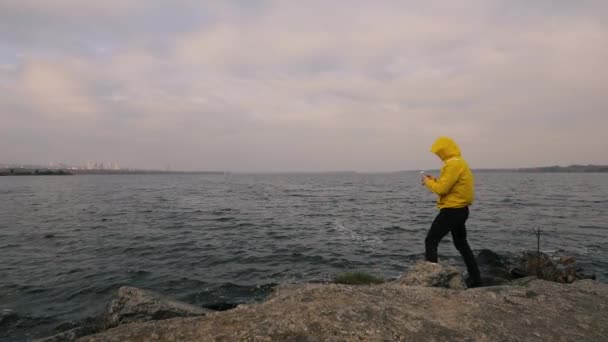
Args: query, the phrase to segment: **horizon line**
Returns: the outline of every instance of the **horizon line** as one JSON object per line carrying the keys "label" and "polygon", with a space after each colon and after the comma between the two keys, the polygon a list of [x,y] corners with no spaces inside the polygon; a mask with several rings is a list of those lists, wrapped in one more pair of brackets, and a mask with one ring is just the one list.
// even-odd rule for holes
{"label": "horizon line", "polygon": [[[74,169],[58,167],[51,167],[33,164],[8,164],[2,163],[2,168],[16,168],[29,169],[34,168],[50,170],[66,170],[87,173],[99,172],[114,173],[118,173],[123,172],[128,173],[145,172],[164,173],[168,174],[175,173],[191,173],[246,174],[313,174],[344,173],[377,174],[384,174],[410,172],[431,171],[439,171],[441,168],[413,169],[389,170],[265,170],[251,171],[241,170],[237,171],[229,170],[171,170],[140,168],[125,168],[117,170],[107,169]],[[567,165],[551,165],[537,166],[515,167],[484,167],[470,168],[474,171],[507,171],[528,170],[572,168],[608,168],[608,164],[571,164]]]}

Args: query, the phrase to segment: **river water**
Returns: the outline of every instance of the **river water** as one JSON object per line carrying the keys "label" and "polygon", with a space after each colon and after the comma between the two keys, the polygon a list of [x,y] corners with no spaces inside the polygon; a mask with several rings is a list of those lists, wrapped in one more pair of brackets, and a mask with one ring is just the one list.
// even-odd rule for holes
{"label": "river water", "polygon": [[[220,308],[263,299],[274,283],[328,281],[341,272],[359,270],[387,278],[397,277],[422,256],[424,236],[435,214],[434,197],[419,184],[419,175],[414,172],[385,174],[338,173],[334,174],[196,175],[99,175],[19,177],[0,177],[0,314],[0,340],[26,340],[52,333],[56,326],[96,315],[107,303],[113,290],[123,285],[136,286],[160,292],[197,305]],[[476,198],[467,227],[471,248],[513,252],[536,248],[536,238],[530,231],[539,228],[543,231],[541,246],[543,250],[575,257],[587,272],[595,272],[600,281],[608,281],[608,174],[502,173],[477,173],[476,178]],[[443,261],[462,267],[462,261],[447,237],[438,248]]]}

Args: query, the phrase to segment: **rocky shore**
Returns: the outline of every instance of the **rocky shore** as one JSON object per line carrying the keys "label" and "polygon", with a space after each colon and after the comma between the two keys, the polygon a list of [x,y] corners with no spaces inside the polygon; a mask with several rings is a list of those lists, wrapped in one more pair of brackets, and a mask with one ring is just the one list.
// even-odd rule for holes
{"label": "rocky shore", "polygon": [[[421,262],[399,278],[382,284],[357,286],[334,284],[306,284],[277,286],[265,303],[241,305],[231,310],[214,311],[183,303],[157,293],[131,287],[121,287],[103,313],[82,326],[39,341],[49,342],[64,341],[353,341],[583,341],[608,341],[608,285],[589,279],[576,268],[571,260],[553,260],[547,256],[525,253],[515,259],[497,255],[490,251],[482,251],[478,258],[488,277],[484,280],[502,284],[467,290],[460,271],[451,266]],[[542,280],[525,273],[530,271],[553,277],[552,281]],[[535,269],[528,266],[542,265],[550,271]]]}
{"label": "rocky shore", "polygon": [[439,341],[605,341],[608,337],[608,319],[605,314],[608,307],[608,286],[587,280],[565,285],[535,279],[525,286],[506,286],[461,290],[403,285],[399,282],[372,286],[323,285],[313,284],[280,287],[265,303],[254,305],[243,305],[231,310],[201,317],[181,318],[122,325],[99,334],[83,337],[79,341],[318,341],[334,340],[373,341],[379,340]]}

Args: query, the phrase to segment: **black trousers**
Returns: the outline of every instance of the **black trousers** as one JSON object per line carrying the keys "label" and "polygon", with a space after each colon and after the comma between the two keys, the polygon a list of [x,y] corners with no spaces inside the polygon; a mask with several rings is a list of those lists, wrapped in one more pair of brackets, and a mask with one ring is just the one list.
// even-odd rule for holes
{"label": "black trousers", "polygon": [[437,248],[440,241],[450,232],[451,232],[454,245],[464,259],[472,284],[481,284],[481,279],[479,269],[474,255],[467,241],[465,223],[469,215],[469,207],[463,207],[461,208],[447,208],[441,209],[439,213],[434,220],[425,240],[425,256],[427,261],[437,263]]}

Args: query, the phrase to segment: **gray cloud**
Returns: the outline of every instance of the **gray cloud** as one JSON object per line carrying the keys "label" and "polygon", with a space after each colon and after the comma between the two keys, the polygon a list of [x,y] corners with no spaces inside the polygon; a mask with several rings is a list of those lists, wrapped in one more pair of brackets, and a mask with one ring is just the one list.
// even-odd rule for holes
{"label": "gray cloud", "polygon": [[0,154],[5,161],[65,161],[78,164],[91,160],[115,160],[125,165],[157,168],[169,164],[181,169],[226,169],[240,171],[283,170],[384,170],[426,168],[437,164],[427,149],[437,135],[450,135],[460,142],[472,165],[483,167],[581,163],[606,163],[607,142],[601,138],[608,123],[608,101],[603,93],[608,87],[603,61],[608,60],[608,29],[606,5],[600,1],[538,1],[471,1],[453,2],[361,1],[336,2],[234,1],[228,2],[172,1],[106,1],[97,5],[74,0],[41,1],[29,0],[0,0],[0,100],[2,115]]}

